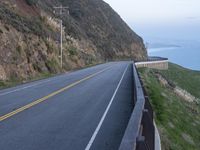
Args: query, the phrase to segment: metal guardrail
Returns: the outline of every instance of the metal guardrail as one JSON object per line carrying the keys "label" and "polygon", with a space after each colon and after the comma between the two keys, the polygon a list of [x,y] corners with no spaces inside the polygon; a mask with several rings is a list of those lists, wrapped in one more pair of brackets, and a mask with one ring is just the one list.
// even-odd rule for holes
{"label": "metal guardrail", "polygon": [[139,68],[143,68],[143,67],[155,69],[162,70],[167,70],[168,68],[168,58],[158,57],[153,56],[155,57],[150,56],[152,57],[148,57],[146,60],[140,61],[135,62],[136,67]]}
{"label": "metal guardrail", "polygon": [[134,101],[135,105],[127,127],[124,136],[120,145],[119,150],[154,150],[155,148],[155,129],[153,121],[153,110],[150,103],[146,92],[139,76],[136,68],[134,62],[133,64],[134,90]]}
{"label": "metal guardrail", "polygon": [[157,61],[168,60],[168,58],[161,57],[155,56],[149,56],[147,59],[147,61]]}
{"label": "metal guardrail", "polygon": [[135,61],[136,63],[139,62],[143,62],[156,61],[161,61],[168,60],[168,58],[161,57],[157,56],[149,56],[149,58],[148,56],[146,60]]}

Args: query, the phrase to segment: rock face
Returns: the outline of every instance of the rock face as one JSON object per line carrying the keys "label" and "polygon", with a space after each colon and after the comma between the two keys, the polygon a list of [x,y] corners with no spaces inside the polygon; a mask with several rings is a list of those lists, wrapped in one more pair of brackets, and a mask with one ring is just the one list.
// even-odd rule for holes
{"label": "rock face", "polygon": [[60,30],[59,23],[60,15],[55,14],[53,7],[62,5],[70,8],[63,12],[62,18],[64,27],[63,32],[63,70],[67,70],[87,65],[111,60],[124,59],[145,59],[147,54],[142,39],[137,34],[133,32],[112,8],[102,0],[1,0],[0,3],[0,60],[0,80],[15,78],[27,79],[30,77],[36,76],[40,73],[48,72],[53,73],[61,72],[59,61],[59,42]]}

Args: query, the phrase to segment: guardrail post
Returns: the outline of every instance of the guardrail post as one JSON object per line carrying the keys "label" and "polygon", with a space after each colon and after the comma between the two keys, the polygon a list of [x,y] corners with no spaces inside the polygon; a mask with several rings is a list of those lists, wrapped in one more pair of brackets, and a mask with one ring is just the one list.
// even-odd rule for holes
{"label": "guardrail post", "polygon": [[137,139],[137,145],[136,149],[139,150],[149,150],[145,142],[145,137],[143,136],[139,136]]}
{"label": "guardrail post", "polygon": [[145,97],[145,109],[148,109],[148,114],[152,122],[153,122],[153,109],[151,105],[148,97]]}
{"label": "guardrail post", "polygon": [[[148,150],[154,150],[155,148],[155,128],[153,122],[151,118],[148,110],[146,108],[143,112],[142,124],[143,128],[143,132],[142,134],[145,138],[145,142],[147,146]],[[138,150],[140,150],[139,148]]]}

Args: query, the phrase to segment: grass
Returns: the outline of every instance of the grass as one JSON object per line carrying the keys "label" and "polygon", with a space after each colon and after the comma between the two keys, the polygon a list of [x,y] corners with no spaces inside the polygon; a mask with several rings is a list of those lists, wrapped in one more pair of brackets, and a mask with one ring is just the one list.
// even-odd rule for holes
{"label": "grass", "polygon": [[193,95],[200,98],[200,72],[198,71],[192,71],[177,65],[170,63],[169,64],[169,69],[165,71],[159,71],[159,73],[160,73],[169,80],[174,82],[175,84],[191,93]]}
{"label": "grass", "polygon": [[[3,89],[16,86],[20,84],[24,83],[24,81],[22,79],[12,78],[12,79],[4,81],[0,80],[0,90]],[[39,73],[37,76],[33,77],[30,76],[25,82],[31,82],[33,81],[40,80],[54,76],[60,74],[58,73],[42,72],[43,73]],[[75,68],[72,70],[70,71],[76,71],[76,70],[88,68],[93,66],[102,64],[102,62],[98,62],[98,63],[89,64],[84,66],[85,67],[79,67]],[[54,64],[55,66],[55,60],[51,60],[53,61],[48,61],[48,65],[53,65],[55,68]],[[59,67],[58,65],[57,67]]]}
{"label": "grass", "polygon": [[16,86],[23,83],[28,82],[30,82],[43,79],[48,78],[53,76],[54,74],[47,72],[42,72],[44,73],[40,73],[38,76],[34,77],[30,77],[24,82],[24,80],[15,78],[13,78],[9,80],[4,81],[0,80],[0,89],[3,89]]}
{"label": "grass", "polygon": [[[169,64],[169,71],[158,71],[150,69],[139,69],[139,71],[150,98],[151,103],[155,112],[155,119],[158,126],[161,137],[162,149],[165,150],[200,150],[200,142],[199,144],[200,138],[200,107],[195,103],[189,103],[174,94],[172,88],[168,88],[161,85],[158,79],[156,78],[155,73],[159,72],[161,74],[166,77],[166,79],[176,84],[192,93],[196,93],[196,96],[198,96],[199,88],[200,73],[195,71],[188,70],[174,64]],[[191,81],[194,84],[187,84]],[[197,110],[197,112],[194,112],[193,109]]]}
{"label": "grass", "polygon": [[19,80],[18,81],[16,80],[11,79],[13,80],[8,80],[4,81],[0,80],[0,89],[8,88],[11,87],[15,86],[23,81]]}

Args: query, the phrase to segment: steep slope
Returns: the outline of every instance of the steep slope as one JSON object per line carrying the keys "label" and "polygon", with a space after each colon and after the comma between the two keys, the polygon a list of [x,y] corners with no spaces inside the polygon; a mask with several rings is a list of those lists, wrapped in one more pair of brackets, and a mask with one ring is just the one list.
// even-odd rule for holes
{"label": "steep slope", "polygon": [[[162,147],[163,150],[199,150],[200,145],[199,141],[200,141],[200,97],[199,92],[200,76],[200,72],[190,70],[186,69],[174,64],[169,64],[169,70],[165,71],[160,71],[149,69],[140,69],[140,74],[144,82],[144,84],[148,92],[155,114],[156,123],[157,123],[161,137]],[[183,89],[185,95],[185,91],[193,95],[191,98],[196,97],[196,101],[192,100],[188,101],[187,95],[183,96],[178,93],[174,87],[179,85],[179,88]],[[160,75],[166,81],[164,83],[160,79]],[[189,82],[193,83],[192,86]]]}
{"label": "steep slope", "polygon": [[[112,60],[125,58],[138,59],[145,59],[147,54],[142,39],[129,28],[110,6],[101,0],[41,0],[1,0],[0,5],[0,56],[0,80],[20,79],[25,80],[31,77],[35,77],[44,72],[57,73],[63,71],[96,63],[104,62],[108,60]],[[54,12],[53,6],[59,6],[61,5],[69,7],[68,11],[64,11],[62,16],[64,28],[64,38],[63,45],[64,43],[63,69],[60,68],[59,59],[59,42],[60,32],[59,23],[60,15]]]}

